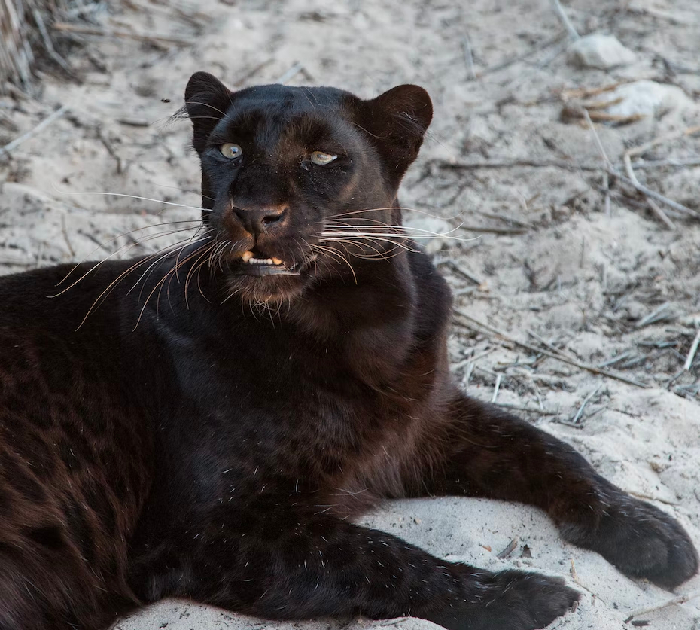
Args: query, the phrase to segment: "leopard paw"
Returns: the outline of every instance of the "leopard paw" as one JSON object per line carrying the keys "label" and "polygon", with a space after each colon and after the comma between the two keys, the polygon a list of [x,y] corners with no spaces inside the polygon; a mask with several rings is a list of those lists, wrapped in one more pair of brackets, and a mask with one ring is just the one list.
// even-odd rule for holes
{"label": "leopard paw", "polygon": [[564,525],[560,527],[562,534],[566,540],[599,553],[624,574],[633,578],[645,579],[665,589],[673,589],[697,573],[698,569],[698,554],[687,533],[675,519],[652,505],[620,492],[606,509],[594,531],[587,530],[579,525]]}

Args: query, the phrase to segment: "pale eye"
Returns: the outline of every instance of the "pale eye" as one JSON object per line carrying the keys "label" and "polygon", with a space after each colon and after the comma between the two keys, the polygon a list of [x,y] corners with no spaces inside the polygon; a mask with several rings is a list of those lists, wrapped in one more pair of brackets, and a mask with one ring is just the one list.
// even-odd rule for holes
{"label": "pale eye", "polygon": [[328,164],[337,158],[337,156],[319,151],[314,151],[310,157],[311,162],[317,165],[323,166]]}
{"label": "pale eye", "polygon": [[226,143],[220,146],[220,151],[223,156],[229,159],[234,159],[240,157],[242,154],[242,149],[239,145],[230,143]]}

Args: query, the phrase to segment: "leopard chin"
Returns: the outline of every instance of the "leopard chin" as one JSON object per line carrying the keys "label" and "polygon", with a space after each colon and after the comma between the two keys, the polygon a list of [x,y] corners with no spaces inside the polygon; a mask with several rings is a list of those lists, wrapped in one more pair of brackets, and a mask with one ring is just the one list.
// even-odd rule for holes
{"label": "leopard chin", "polygon": [[315,255],[309,257],[303,262],[287,262],[273,256],[265,257],[259,253],[248,250],[228,260],[225,285],[229,293],[226,299],[236,296],[242,301],[262,307],[278,308],[280,304],[290,304],[292,300],[300,296],[315,279],[318,271]]}
{"label": "leopard chin", "polygon": [[309,283],[309,279],[305,277],[300,273],[287,273],[269,269],[256,268],[253,272],[242,271],[238,270],[234,273],[229,274],[226,281],[226,287],[229,293],[227,298],[236,296],[242,301],[262,307],[277,308],[281,305],[287,303],[302,295]]}

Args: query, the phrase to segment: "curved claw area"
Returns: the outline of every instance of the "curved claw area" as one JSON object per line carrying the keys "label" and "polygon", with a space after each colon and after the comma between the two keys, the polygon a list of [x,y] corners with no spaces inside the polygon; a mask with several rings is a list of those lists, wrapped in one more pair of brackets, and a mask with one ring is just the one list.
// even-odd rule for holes
{"label": "curved claw area", "polygon": [[504,571],[493,575],[488,579],[482,596],[478,601],[466,602],[460,607],[454,607],[431,616],[429,620],[451,630],[533,630],[544,628],[561,616],[576,609],[580,599],[580,593],[566,586],[563,578],[554,578],[539,574],[516,571]]}
{"label": "curved claw area", "polygon": [[689,536],[675,519],[654,506],[621,493],[608,509],[594,532],[587,532],[579,525],[564,525],[560,527],[563,537],[568,541],[599,553],[628,577],[646,579],[663,588],[670,590],[683,583],[698,572],[698,554]]}

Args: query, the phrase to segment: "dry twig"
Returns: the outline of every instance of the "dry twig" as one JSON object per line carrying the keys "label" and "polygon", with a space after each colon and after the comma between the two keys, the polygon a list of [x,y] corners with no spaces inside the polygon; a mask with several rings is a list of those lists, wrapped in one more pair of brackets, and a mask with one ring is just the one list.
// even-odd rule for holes
{"label": "dry twig", "polygon": [[110,28],[102,28],[79,24],[74,24],[63,22],[57,22],[52,25],[53,29],[64,32],[86,35],[92,35],[106,37],[116,37],[148,42],[155,42],[167,44],[190,45],[193,40],[191,39],[161,34],[149,33],[140,33],[126,30]]}
{"label": "dry twig", "polygon": [[468,80],[474,80],[478,77],[475,72],[473,56],[470,41],[467,35],[465,33],[462,43],[463,50],[468,73],[467,74]]}
{"label": "dry twig", "polygon": [[629,178],[622,175],[612,169],[611,173],[625,183],[633,187],[648,197],[652,197],[654,199],[683,214],[695,217],[700,218],[700,212],[699,212],[672,200],[657,192],[652,190]]}
{"label": "dry twig", "polygon": [[551,0],[551,3],[559,18],[562,23],[566,29],[569,36],[572,40],[576,40],[580,39],[580,36],[571,22],[568,17],[566,13],[558,0]]}
{"label": "dry twig", "polygon": [[518,537],[514,537],[509,543],[502,551],[496,554],[497,558],[502,559],[506,558],[516,549],[518,542]]}
{"label": "dry twig", "polygon": [[254,66],[244,71],[232,84],[236,87],[240,87],[244,85],[248,80],[257,74],[262,70],[268,66],[273,62],[273,58],[269,58]]}
{"label": "dry twig", "polygon": [[[637,185],[641,185],[634,172],[633,166],[631,158],[644,153],[648,150],[663,143],[700,132],[700,126],[695,125],[680,132],[664,135],[642,145],[628,150],[624,153],[623,160],[627,176]],[[647,201],[651,209],[662,222],[670,229],[675,229],[676,226],[656,203],[653,199],[647,197]]]}
{"label": "dry twig", "polygon": [[489,67],[478,73],[477,77],[480,78],[488,74],[498,72],[530,57],[560,42],[564,38],[564,34],[559,34],[549,40],[547,40],[540,45],[530,50],[523,54],[507,59],[500,63],[493,66]]}
{"label": "dry twig", "polygon": [[587,98],[611,91],[622,85],[632,82],[635,79],[629,79],[594,88],[579,88],[567,90],[562,90],[560,93],[561,98],[566,101],[573,99],[582,99]]}
{"label": "dry twig", "polygon": [[604,204],[606,217],[611,217],[610,198],[610,191],[609,174],[613,168],[611,163],[606,153],[587,110],[583,109],[583,113],[588,124],[593,132],[597,145],[605,166],[605,171],[603,177],[603,190],[605,191]]}
{"label": "dry twig", "polygon": [[[700,126],[695,126],[687,129],[679,134],[673,134],[656,139],[644,145],[626,151],[623,156],[623,160],[627,176],[637,185],[641,185],[634,172],[631,156],[641,154],[650,148],[668,140],[692,134],[700,130]],[[657,217],[670,229],[675,229],[675,225],[652,198],[647,197],[647,203]]]}
{"label": "dry twig", "polygon": [[290,80],[305,68],[300,62],[295,62],[293,66],[273,82],[275,83],[284,84]]}
{"label": "dry twig", "polygon": [[510,228],[510,227],[482,226],[475,226],[459,225],[460,229],[477,233],[488,233],[502,235],[521,235],[527,233],[528,229],[517,227]]}
{"label": "dry twig", "polygon": [[492,159],[477,161],[459,161],[431,160],[427,163],[437,164],[441,168],[459,170],[493,169],[504,168],[531,167],[539,168],[550,167],[574,170],[596,171],[600,170],[600,165],[596,164],[577,163],[565,160],[557,159],[510,158],[497,159]]}
{"label": "dry twig", "polygon": [[667,167],[680,168],[700,166],[700,157],[689,157],[691,158],[672,159],[674,158],[655,160],[641,160],[633,163],[634,168],[639,170],[648,169],[653,169]]}
{"label": "dry twig", "polygon": [[40,32],[46,50],[49,55],[69,76],[73,77],[74,75],[73,71],[67,62],[56,51],[51,40],[40,11],[36,9],[33,9],[33,15],[37,26]]}
{"label": "dry twig", "polygon": [[21,144],[32,137],[36,135],[68,111],[68,105],[64,105],[53,112],[33,128],[11,142],[0,148],[0,156],[4,155],[11,152]]}
{"label": "dry twig", "polygon": [[574,417],[571,421],[572,424],[579,424],[581,417],[586,406],[590,401],[598,392],[602,386],[600,382],[594,390],[589,393],[585,398],[582,403]]}
{"label": "dry twig", "polygon": [[559,412],[553,411],[548,411],[543,409],[524,406],[507,403],[497,402],[496,401],[495,405],[502,408],[515,411],[534,413],[545,416],[552,416],[559,415]]}
{"label": "dry twig", "polygon": [[448,267],[459,275],[478,286],[483,285],[483,280],[456,263],[452,258],[436,258],[435,261],[436,266],[443,265]]}
{"label": "dry twig", "polygon": [[650,313],[638,322],[635,327],[638,329],[654,323],[668,319],[669,312],[666,312],[671,303],[668,302],[664,302]]}
{"label": "dry twig", "polygon": [[581,362],[555,352],[551,352],[546,350],[521,341],[454,308],[455,320],[457,324],[473,329],[477,326],[477,330],[485,330],[497,335],[510,342],[531,351],[568,364],[578,368],[584,370],[626,383],[641,388],[647,388],[647,385],[621,375],[610,372]]}
{"label": "dry twig", "polygon": [[605,215],[607,218],[611,217],[611,201],[609,181],[609,173],[606,171],[603,178],[603,186],[605,193],[604,201]]}
{"label": "dry twig", "polygon": [[[631,186],[648,197],[650,197],[679,212],[700,218],[700,212],[691,209],[670,199],[659,193],[645,187],[634,178],[626,177],[618,172],[613,166],[606,154],[594,125],[588,112],[584,109],[581,110],[593,134],[599,150],[609,173]],[[671,221],[666,217],[669,222]]]}
{"label": "dry twig", "polygon": [[498,395],[502,378],[502,374],[499,373],[497,376],[493,394],[491,401],[492,404],[496,402]]}
{"label": "dry twig", "polygon": [[611,106],[621,103],[623,100],[622,96],[612,100],[606,101],[586,101],[583,105],[584,108],[589,111],[589,113],[593,110],[605,109]]}
{"label": "dry twig", "polygon": [[542,337],[533,331],[531,330],[526,330],[527,334],[534,338],[540,343],[553,352],[565,356],[567,356],[561,349],[557,348],[548,342]]}
{"label": "dry twig", "polygon": [[589,112],[583,107],[579,108],[582,115],[585,119],[589,127],[592,132],[599,152],[603,160],[607,170],[613,169],[612,163],[608,157],[593,123]]}
{"label": "dry twig", "polygon": [[625,155],[631,157],[643,154],[650,149],[661,144],[695,134],[700,132],[700,125],[696,125],[687,128],[681,131],[660,136],[642,145],[630,149],[625,152]]}
{"label": "dry twig", "polygon": [[627,115],[612,114],[607,112],[600,111],[593,109],[589,111],[589,105],[580,105],[572,104],[570,105],[565,105],[562,111],[562,117],[566,120],[584,118],[582,110],[587,111],[591,119],[596,122],[612,122],[620,124],[627,124],[641,120],[646,116],[640,113]]}
{"label": "dry twig", "polygon": [[61,223],[62,233],[65,242],[69,250],[72,259],[76,259],[76,253],[71,243],[66,227],[65,214],[61,214]]}
{"label": "dry twig", "polygon": [[634,618],[643,615],[661,610],[670,606],[683,604],[700,596],[700,590],[696,590],[696,591],[676,596],[656,605],[643,608],[635,611],[628,615],[628,617],[624,620],[627,624]]}
{"label": "dry twig", "polygon": [[700,329],[698,329],[695,337],[688,354],[684,366],[684,370],[689,371],[691,368],[700,343]]}
{"label": "dry twig", "polygon": [[474,367],[474,362],[469,362],[462,381],[462,388],[466,391],[469,384]]}

